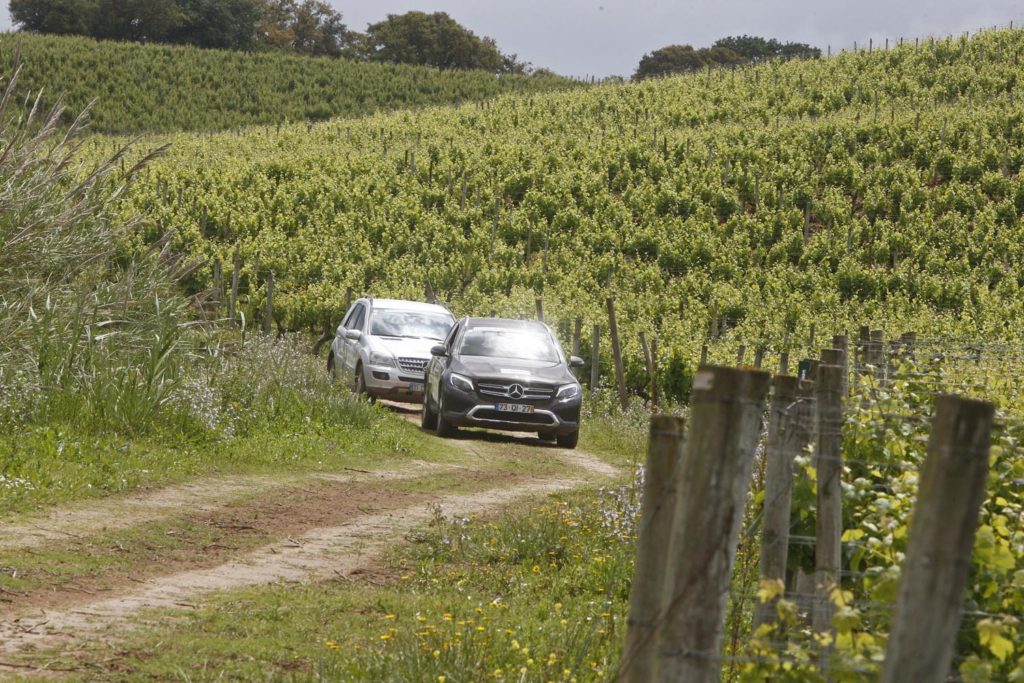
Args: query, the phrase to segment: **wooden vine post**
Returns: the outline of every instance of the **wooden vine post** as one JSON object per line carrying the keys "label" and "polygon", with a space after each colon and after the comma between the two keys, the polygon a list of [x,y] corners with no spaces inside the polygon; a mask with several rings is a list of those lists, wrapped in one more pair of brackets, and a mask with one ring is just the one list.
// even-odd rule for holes
{"label": "wooden vine post", "polygon": [[233,324],[237,324],[237,306],[242,262],[240,252],[236,245],[233,256],[233,266],[231,280],[231,288],[228,309],[228,319]]}
{"label": "wooden vine post", "polygon": [[607,310],[609,321],[609,331],[611,339],[614,365],[621,407],[624,409],[628,408],[628,395],[625,380],[623,363],[616,319],[615,306],[614,297],[608,297],[606,301]]}
{"label": "wooden vine post", "polygon": [[816,592],[812,623],[815,633],[831,632],[834,609],[830,594],[839,584],[842,527],[841,448],[842,408],[841,402],[842,368],[838,365],[819,364],[816,375],[817,427],[815,460],[817,491],[815,559],[815,578]]}
{"label": "wooden vine post", "polygon": [[762,416],[770,378],[767,372],[706,365],[695,374],[689,421],[690,427],[679,481],[673,539],[668,555],[676,577],[668,583],[664,598],[664,624],[659,641],[657,682],[719,683],[720,679],[720,655],[728,592],[754,456],[760,437]]}
{"label": "wooden vine post", "polygon": [[994,409],[993,404],[951,396],[940,396],[937,401],[925,462],[921,470],[917,501],[913,512],[906,558],[903,567],[898,600],[888,643],[882,682],[887,683],[940,683],[948,678],[961,616],[963,593],[968,577],[980,507],[985,497]]}
{"label": "wooden vine post", "polygon": [[592,330],[592,348],[590,382],[590,390],[592,394],[599,387],[600,361],[600,341],[601,325],[594,323]]}
{"label": "wooden vine post", "polygon": [[274,277],[272,271],[268,271],[266,278],[266,294],[265,309],[262,329],[265,334],[271,334],[273,328],[274,284]]}
{"label": "wooden vine post", "polygon": [[[795,376],[779,375],[774,378],[766,447],[766,464],[760,570],[760,578],[785,582],[789,540],[794,460],[811,439],[807,417],[811,410],[807,395],[799,394],[800,382]],[[755,627],[775,621],[777,599],[758,605],[755,615]]]}
{"label": "wooden vine post", "polygon": [[683,418],[657,414],[651,420],[640,522],[638,528],[637,553],[630,599],[630,605],[625,645],[619,671],[619,680],[629,683],[645,683],[654,679],[657,662],[657,630],[662,619],[663,597],[667,574],[670,568],[664,550],[669,547],[676,508],[677,483],[685,447]]}

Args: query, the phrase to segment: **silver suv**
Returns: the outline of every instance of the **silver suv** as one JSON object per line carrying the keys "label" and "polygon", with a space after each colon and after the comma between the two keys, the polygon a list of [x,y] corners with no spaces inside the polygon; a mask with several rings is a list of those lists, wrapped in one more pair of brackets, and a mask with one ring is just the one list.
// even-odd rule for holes
{"label": "silver suv", "polygon": [[360,299],[353,303],[338,328],[327,361],[328,372],[332,377],[349,382],[353,390],[372,399],[379,398],[399,401],[422,402],[424,388],[424,371],[431,356],[431,348],[446,338],[455,321],[453,314],[443,306],[402,300],[368,298]]}

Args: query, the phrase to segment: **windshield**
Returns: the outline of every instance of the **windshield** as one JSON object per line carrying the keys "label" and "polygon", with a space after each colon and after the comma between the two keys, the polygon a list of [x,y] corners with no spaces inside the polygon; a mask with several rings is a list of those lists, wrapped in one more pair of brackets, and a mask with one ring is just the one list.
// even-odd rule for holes
{"label": "windshield", "polygon": [[443,340],[448,334],[454,323],[453,319],[445,314],[383,309],[374,310],[370,334],[377,336],[402,337],[409,338],[425,338],[437,340]]}
{"label": "windshield", "polygon": [[550,336],[546,334],[522,330],[491,328],[477,328],[466,331],[460,350],[462,356],[496,357],[549,362],[556,362],[560,360],[559,353]]}

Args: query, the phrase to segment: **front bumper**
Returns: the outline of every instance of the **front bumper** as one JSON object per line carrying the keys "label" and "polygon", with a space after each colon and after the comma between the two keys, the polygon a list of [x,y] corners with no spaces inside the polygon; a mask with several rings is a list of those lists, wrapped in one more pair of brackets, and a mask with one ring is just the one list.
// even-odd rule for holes
{"label": "front bumper", "polygon": [[424,394],[424,376],[420,373],[409,372],[400,368],[384,366],[367,366],[365,370],[365,381],[367,393],[375,398],[403,402],[422,403]]}
{"label": "front bumper", "polygon": [[[485,399],[473,392],[466,392],[449,385],[444,388],[443,416],[445,420],[458,427],[475,427],[505,431],[528,432],[542,432],[563,435],[578,431],[580,422],[581,396],[568,399],[551,399],[543,401],[520,401]],[[497,402],[528,404],[534,406],[533,413],[515,413],[496,410]]]}

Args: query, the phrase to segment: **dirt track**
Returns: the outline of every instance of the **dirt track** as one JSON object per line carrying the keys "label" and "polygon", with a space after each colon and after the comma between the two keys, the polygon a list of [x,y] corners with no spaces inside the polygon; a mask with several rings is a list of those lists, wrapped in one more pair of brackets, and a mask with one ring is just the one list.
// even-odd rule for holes
{"label": "dirt track", "polygon": [[[141,624],[139,614],[152,608],[183,609],[197,607],[205,592],[284,582],[309,582],[368,569],[386,546],[430,519],[438,507],[445,516],[493,511],[519,499],[566,490],[617,474],[617,469],[586,453],[528,445],[515,438],[455,439],[450,444],[487,458],[525,455],[551,457],[568,469],[569,475],[546,478],[511,477],[459,466],[412,462],[407,468],[288,479],[257,477],[205,480],[141,495],[69,507],[4,529],[0,549],[8,552],[83,542],[94,534],[187,514],[208,516],[249,514],[273,541],[238,552],[198,549],[183,561],[171,561],[143,569],[141,577],[106,577],[112,584],[93,590],[56,585],[38,595],[14,595],[0,620],[0,674],[26,671],[23,655],[115,638],[127,627]],[[388,491],[387,482],[434,477],[440,474],[453,479],[472,492],[452,494],[422,492],[397,495]],[[293,493],[275,502],[274,496],[304,486],[300,509]],[[240,497],[251,502],[239,510],[232,509]],[[47,674],[44,662],[33,673]],[[239,523],[238,529],[253,529],[252,525]]]}

